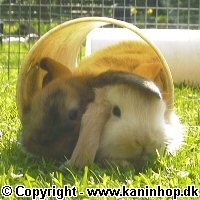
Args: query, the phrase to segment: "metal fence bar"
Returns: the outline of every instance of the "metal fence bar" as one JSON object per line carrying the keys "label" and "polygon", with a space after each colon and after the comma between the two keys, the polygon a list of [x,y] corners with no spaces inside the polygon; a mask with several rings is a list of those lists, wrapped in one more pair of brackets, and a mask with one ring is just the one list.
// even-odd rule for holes
{"label": "metal fence bar", "polygon": [[199,16],[198,20],[199,24],[198,29],[200,29],[200,0],[199,1]]}
{"label": "metal fence bar", "polygon": [[10,10],[9,15],[9,33],[8,48],[8,53],[7,51],[8,55],[7,61],[8,67],[7,65],[8,72],[7,70],[8,76],[9,79],[10,75],[10,60],[11,56],[10,47],[11,42],[10,44],[11,29],[10,25],[11,21],[11,7],[9,4],[9,12]]}
{"label": "metal fence bar", "polygon": [[[20,66],[20,62],[21,58],[20,60],[21,51],[20,38],[20,30],[18,36],[19,36],[18,47],[19,54],[18,55],[18,66]],[[18,23],[21,24],[21,0],[19,3],[19,16]],[[18,70],[19,72],[19,69]]]}
{"label": "metal fence bar", "polygon": [[190,8],[191,10],[190,5],[190,0],[188,0],[188,19],[187,17],[188,25],[188,30],[190,26]]}

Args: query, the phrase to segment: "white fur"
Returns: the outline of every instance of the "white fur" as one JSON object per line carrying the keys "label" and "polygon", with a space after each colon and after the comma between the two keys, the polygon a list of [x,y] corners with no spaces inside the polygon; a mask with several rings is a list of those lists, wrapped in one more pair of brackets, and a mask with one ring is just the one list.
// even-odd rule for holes
{"label": "white fur", "polygon": [[112,107],[117,105],[121,110],[121,117],[117,117],[112,114],[112,108],[110,111],[110,117],[104,127],[100,140],[99,148],[97,152],[97,159],[113,159],[119,160],[123,159],[132,160],[137,159],[146,154],[156,154],[156,150],[160,151],[167,146],[169,151],[174,151],[178,149],[182,141],[182,129],[179,120],[175,113],[170,111],[168,120],[165,119],[166,105],[163,100],[151,95],[145,94],[144,91],[140,91],[132,87],[124,85],[119,85],[113,86],[114,85],[96,90],[96,96],[103,91],[104,95],[104,100],[110,103]]}

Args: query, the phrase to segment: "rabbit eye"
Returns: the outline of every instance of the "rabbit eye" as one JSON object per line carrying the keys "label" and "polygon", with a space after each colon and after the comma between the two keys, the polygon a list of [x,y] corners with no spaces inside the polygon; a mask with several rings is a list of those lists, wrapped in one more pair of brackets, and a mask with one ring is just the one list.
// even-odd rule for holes
{"label": "rabbit eye", "polygon": [[78,110],[74,109],[72,110],[70,110],[68,115],[70,120],[76,120],[78,117]]}
{"label": "rabbit eye", "polygon": [[112,111],[113,115],[118,116],[116,117],[121,117],[121,111],[119,107],[118,106],[114,106]]}

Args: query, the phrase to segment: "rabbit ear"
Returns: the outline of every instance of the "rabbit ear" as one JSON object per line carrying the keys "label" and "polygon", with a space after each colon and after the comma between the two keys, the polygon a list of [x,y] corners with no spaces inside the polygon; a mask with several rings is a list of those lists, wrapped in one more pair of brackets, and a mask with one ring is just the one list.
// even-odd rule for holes
{"label": "rabbit ear", "polygon": [[142,63],[144,64],[140,64],[134,71],[134,73],[148,79],[153,81],[154,80],[155,80],[160,71],[162,66],[160,65],[162,64],[156,63]]}
{"label": "rabbit ear", "polygon": [[78,141],[74,150],[71,158],[66,164],[70,166],[75,166],[81,168],[87,165],[90,165],[95,159],[96,154],[99,146],[101,134],[106,123],[110,115],[110,112],[111,106],[108,102],[104,101],[104,99],[101,94],[100,97],[100,102],[93,102],[89,104],[85,114],[83,115],[81,123],[81,128],[79,136]]}
{"label": "rabbit ear", "polygon": [[155,96],[160,99],[162,99],[162,97],[161,93],[159,89],[153,82],[135,74],[123,71],[112,71],[110,70],[99,75],[92,80],[94,86],[98,88],[100,87],[104,87],[109,85],[122,84],[126,84],[133,87],[138,88],[139,90],[149,94]]}
{"label": "rabbit ear", "polygon": [[70,69],[60,63],[48,57],[47,57],[40,59],[40,68],[41,68],[47,71],[47,73],[44,77],[42,85],[42,87],[46,86],[48,83],[57,78],[63,76],[68,76],[72,74],[73,73],[69,70]]}

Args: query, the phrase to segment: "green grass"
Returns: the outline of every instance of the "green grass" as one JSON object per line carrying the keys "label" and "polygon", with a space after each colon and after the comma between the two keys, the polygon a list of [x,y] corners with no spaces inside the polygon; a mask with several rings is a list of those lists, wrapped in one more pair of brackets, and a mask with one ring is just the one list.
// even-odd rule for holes
{"label": "green grass", "polygon": [[[0,129],[1,133],[0,140],[0,186],[9,185],[14,188],[18,185],[24,185],[26,188],[31,187],[41,188],[50,187],[55,184],[58,187],[71,186],[75,185],[79,191],[85,192],[86,187],[115,188],[120,188],[124,183],[127,187],[134,188],[145,187],[146,184],[150,187],[155,187],[160,184],[163,188],[185,188],[189,185],[194,185],[200,188],[200,120],[200,88],[195,88],[184,85],[175,86],[176,100],[175,105],[176,111],[185,127],[185,142],[180,150],[178,151],[176,156],[160,156],[157,161],[151,163],[142,171],[137,171],[133,168],[122,169],[115,166],[108,168],[103,168],[95,164],[88,168],[86,166],[84,170],[70,169],[59,171],[60,162],[44,158],[40,158],[32,157],[24,153],[20,144],[20,132],[21,126],[17,111],[15,90],[18,70],[10,69],[10,79],[7,78],[8,71],[6,69],[5,64],[1,59],[0,80]],[[80,196],[76,199],[88,199],[86,192],[84,196]],[[10,62],[17,66],[15,56]],[[17,199],[14,195],[8,199]],[[162,198],[165,199],[172,199],[170,198]],[[1,199],[1,190],[0,197]]]}

